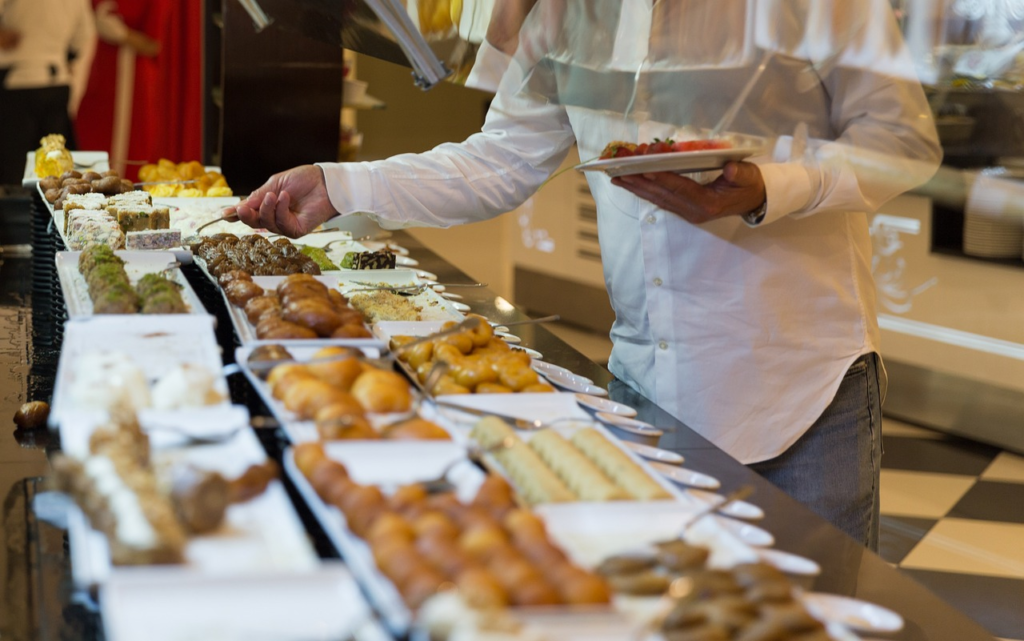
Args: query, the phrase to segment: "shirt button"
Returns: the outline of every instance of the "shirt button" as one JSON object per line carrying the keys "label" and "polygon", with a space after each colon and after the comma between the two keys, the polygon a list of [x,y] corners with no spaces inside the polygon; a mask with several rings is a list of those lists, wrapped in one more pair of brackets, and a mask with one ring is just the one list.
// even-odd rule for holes
{"label": "shirt button", "polygon": [[662,350],[667,350],[668,348],[668,343],[665,341],[661,341],[658,343],[658,347]]}
{"label": "shirt button", "polygon": [[653,280],[653,284],[658,287],[662,286],[663,282],[661,278],[654,278]]}
{"label": "shirt button", "polygon": [[656,216],[652,214],[649,214],[646,218],[646,222],[650,224],[654,224],[657,220]]}

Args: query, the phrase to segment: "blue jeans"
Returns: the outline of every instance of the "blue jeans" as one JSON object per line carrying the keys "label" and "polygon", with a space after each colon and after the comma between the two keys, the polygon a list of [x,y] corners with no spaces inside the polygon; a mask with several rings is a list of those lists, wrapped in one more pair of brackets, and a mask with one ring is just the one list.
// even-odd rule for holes
{"label": "blue jeans", "polygon": [[847,371],[834,399],[808,431],[786,451],[774,459],[750,465],[752,469],[816,513],[872,550],[877,552],[879,521],[879,473],[881,453],[881,405],[879,391],[878,358],[875,353],[859,358]]}

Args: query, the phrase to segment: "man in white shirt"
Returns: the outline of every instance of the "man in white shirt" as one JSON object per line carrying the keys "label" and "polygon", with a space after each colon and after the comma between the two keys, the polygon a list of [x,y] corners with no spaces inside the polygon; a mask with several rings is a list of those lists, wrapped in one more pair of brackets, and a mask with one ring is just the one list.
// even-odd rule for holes
{"label": "man in white shirt", "polygon": [[64,135],[73,149],[75,139],[72,122],[85,89],[96,45],[96,32],[90,0],[0,0],[0,184],[20,184],[27,153],[39,147],[39,139],[46,135],[56,133]]}
{"label": "man in white shirt", "polygon": [[[736,102],[744,103],[730,130],[764,137],[785,132],[766,153],[728,166],[708,185],[668,172],[614,178],[587,173],[597,207],[605,280],[616,315],[610,371],[740,461],[752,467],[869,547],[877,546],[880,425],[879,343],[866,213],[928,178],[941,156],[930,113],[885,0],[811,4],[834,12],[800,16],[801,2],[745,0],[685,2],[550,0],[539,3],[524,26],[515,60],[503,77],[482,132],[461,143],[375,162],[300,167],[274,176],[235,209],[246,223],[298,237],[333,215],[368,211],[387,226],[463,224],[496,215],[522,204],[557,168],[574,142],[584,159],[596,158],[612,139],[640,142],[708,129]],[[830,27],[848,24],[847,38],[829,40]]]}

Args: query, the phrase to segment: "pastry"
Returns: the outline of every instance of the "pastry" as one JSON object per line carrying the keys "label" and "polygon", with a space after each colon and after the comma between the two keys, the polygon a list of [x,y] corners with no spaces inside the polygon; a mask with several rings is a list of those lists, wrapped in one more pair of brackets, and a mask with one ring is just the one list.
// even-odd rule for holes
{"label": "pastry", "polygon": [[571,442],[611,479],[636,499],[641,500],[671,499],[671,495],[652,478],[624,452],[593,428],[585,428],[576,432],[572,437]]}

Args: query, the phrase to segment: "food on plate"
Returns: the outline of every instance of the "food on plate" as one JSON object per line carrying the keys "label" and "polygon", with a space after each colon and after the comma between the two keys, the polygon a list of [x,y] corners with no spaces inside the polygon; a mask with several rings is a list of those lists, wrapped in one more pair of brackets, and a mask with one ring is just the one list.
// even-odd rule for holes
{"label": "food on plate", "polygon": [[312,259],[319,267],[323,271],[336,271],[340,268],[331,261],[326,252],[323,248],[302,245],[300,249],[301,253]]}
{"label": "food on plate", "polygon": [[401,487],[388,499],[375,487],[353,482],[342,464],[327,457],[319,443],[303,443],[293,449],[296,465],[325,503],[338,509],[344,515],[348,529],[365,541],[379,569],[393,583],[409,607],[418,608],[448,584],[458,589],[461,597],[474,608],[489,609],[511,605],[608,604],[611,594],[606,580],[572,564],[549,539],[540,519],[525,510],[516,509],[510,486],[500,477],[488,476],[473,501],[462,503],[451,493],[430,495],[424,486],[417,484]]}
{"label": "food on plate", "polygon": [[[439,378],[431,391],[434,395],[525,392],[530,393],[550,393],[555,389],[543,381],[532,369],[530,356],[521,350],[513,350],[504,340],[493,334],[493,329],[486,319],[478,315],[468,313],[467,318],[474,317],[480,320],[477,327],[402,349],[402,345],[412,341],[416,337],[396,336],[392,338],[391,347],[398,352],[398,359],[408,365],[423,383],[436,362],[441,361],[447,365],[448,372]],[[450,322],[443,325],[442,329],[450,329],[456,323]]]}
{"label": "food on plate", "polygon": [[401,375],[395,372],[374,369],[365,372],[352,383],[351,393],[368,411],[379,413],[395,413],[409,411],[412,407],[412,394],[409,385]]}
{"label": "food on plate", "polygon": [[348,305],[343,296],[337,295],[312,276],[307,274],[292,274],[281,281],[274,292],[268,292],[252,280],[252,275],[242,270],[230,270],[222,273],[218,278],[230,303],[243,309],[250,324],[254,325],[257,338],[263,340],[310,339],[319,337],[371,338],[372,334],[364,327],[362,314]]}
{"label": "food on plate", "polygon": [[[246,360],[250,363],[266,363],[294,361],[294,357],[291,354],[284,346],[275,344],[257,346],[252,351]],[[256,372],[264,378],[269,374],[269,370],[265,369],[260,369]]]}
{"label": "food on plate", "polygon": [[170,497],[162,491],[155,475],[148,463],[148,441],[134,419],[125,414],[97,429],[90,440],[89,454],[83,460],[60,454],[53,460],[54,482],[57,488],[71,495],[86,514],[91,524],[106,536],[113,563],[117,565],[170,564],[183,562],[186,534],[176,515]]}
{"label": "food on plate", "polygon": [[375,269],[395,269],[397,262],[397,258],[396,254],[387,248],[376,251],[356,252],[346,252],[339,266],[344,269],[360,270]]}
{"label": "food on plate", "polygon": [[383,433],[385,438],[396,440],[451,440],[451,436],[444,429],[432,422],[421,418],[414,418],[405,421],[401,421],[387,426]]}
{"label": "food on plate", "polygon": [[170,482],[170,496],[180,522],[189,533],[200,534],[215,530],[221,523],[229,503],[228,481],[218,472],[205,470],[187,464],[177,466],[172,470]]}
{"label": "food on plate", "polygon": [[128,250],[166,250],[182,246],[182,239],[180,230],[155,229],[139,231],[126,232],[125,248]]}
{"label": "food on plate", "polygon": [[378,290],[372,292],[354,293],[349,299],[352,306],[362,312],[370,323],[375,323],[383,321],[418,321],[422,319],[421,314],[422,308],[417,306],[407,297],[388,290]]}
{"label": "food on plate", "polygon": [[188,308],[181,296],[182,285],[159,274],[151,273],[143,276],[136,285],[136,289],[139,299],[139,312],[145,314],[171,314],[188,313]]}
{"label": "food on plate", "polygon": [[71,153],[67,150],[65,136],[58,134],[50,134],[40,139],[40,146],[35,153],[35,163],[34,170],[37,177],[42,178],[59,176],[65,172],[73,170],[74,163]]}
{"label": "food on plate", "polygon": [[83,173],[71,170],[63,173],[57,178],[48,178],[40,182],[40,186],[44,191],[44,197],[54,208],[66,211],[65,206],[67,200],[70,196],[92,194],[99,196],[112,197],[133,192],[134,186],[131,181],[121,179],[116,171],[107,171],[102,174],[90,171]]}
{"label": "food on plate", "polygon": [[153,386],[151,391],[152,405],[154,409],[169,410],[215,405],[227,400],[226,396],[218,387],[218,380],[208,368],[194,364],[184,363],[175,367],[160,378]]}
{"label": "food on plate", "polygon": [[169,208],[161,206],[156,206],[139,202],[126,202],[113,204],[107,203],[106,212],[116,219],[119,226],[124,233],[152,230],[167,230],[170,226],[170,219]]}
{"label": "food on plate", "polygon": [[13,420],[17,428],[22,429],[35,429],[45,426],[49,415],[49,406],[46,402],[40,401],[31,401],[21,405],[14,415]]}
{"label": "food on plate", "polygon": [[548,429],[540,431],[530,439],[529,445],[547,465],[559,475],[570,489],[583,501],[599,501],[624,500],[631,498],[622,488],[618,487],[587,457],[556,431]]}
{"label": "food on plate", "polygon": [[117,221],[104,212],[92,211],[73,210],[68,214],[67,245],[73,251],[86,249],[93,246],[100,245],[106,246],[112,249],[122,249],[125,245],[125,236]]}
{"label": "food on plate", "polygon": [[728,140],[701,140],[675,141],[669,138],[664,140],[656,138],[652,143],[644,143],[638,144],[620,141],[615,141],[608,143],[600,155],[600,159],[605,159],[676,152],[686,152],[731,149],[732,145]]}
{"label": "food on plate", "polygon": [[542,503],[569,502],[579,500],[576,495],[543,461],[532,448],[526,445],[504,421],[495,417],[485,417],[476,423],[470,435],[485,450],[497,448],[492,454],[508,475],[524,500],[531,505]]}
{"label": "food on plate", "polygon": [[312,259],[302,253],[299,248],[286,239],[279,239],[273,243],[257,233],[241,237],[224,233],[205,238],[191,246],[192,252],[204,262],[209,273],[216,277],[233,270],[242,270],[252,275],[321,274],[320,269]]}
{"label": "food on plate", "polygon": [[484,449],[497,448],[492,454],[523,497],[530,504],[567,501],[654,500],[672,498],[669,494],[626,454],[593,428],[584,428],[577,431],[569,441],[551,429],[535,432],[527,445],[501,418],[483,417],[472,429],[470,436]]}
{"label": "food on plate", "polygon": [[611,479],[637,500],[649,500],[668,499],[672,496],[621,449],[617,447],[598,431],[592,428],[583,428],[571,436],[571,442]]}
{"label": "food on plate", "polygon": [[145,182],[164,183],[145,186],[146,191],[161,197],[224,197],[234,195],[223,175],[216,171],[209,171],[198,161],[175,163],[162,157],[156,164],[146,164],[139,168],[139,180]]}

